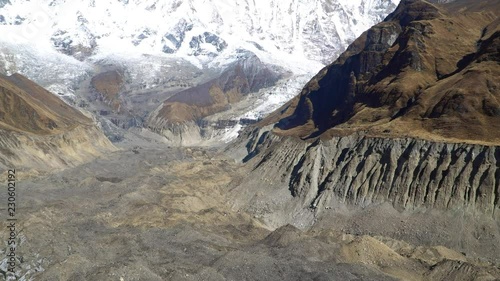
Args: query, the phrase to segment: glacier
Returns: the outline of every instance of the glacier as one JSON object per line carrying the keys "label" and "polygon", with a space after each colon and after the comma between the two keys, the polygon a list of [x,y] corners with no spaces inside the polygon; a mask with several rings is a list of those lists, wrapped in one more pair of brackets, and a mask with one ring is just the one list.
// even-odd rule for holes
{"label": "glacier", "polygon": [[264,63],[278,66],[293,74],[276,85],[260,91],[249,107],[236,118],[259,118],[277,108],[300,91],[302,85],[328,63],[332,61],[357,37],[374,24],[380,21],[397,6],[399,0],[235,0],[84,0],[80,1],[64,0],[8,0],[0,10],[0,73],[9,74],[17,71],[70,101],[78,100],[77,94],[82,82],[94,75],[105,65],[116,64],[128,73],[136,88],[153,90],[161,86],[162,78],[183,65],[189,64],[203,72],[210,71],[214,73],[222,72],[224,68],[238,60],[242,50],[253,53]]}

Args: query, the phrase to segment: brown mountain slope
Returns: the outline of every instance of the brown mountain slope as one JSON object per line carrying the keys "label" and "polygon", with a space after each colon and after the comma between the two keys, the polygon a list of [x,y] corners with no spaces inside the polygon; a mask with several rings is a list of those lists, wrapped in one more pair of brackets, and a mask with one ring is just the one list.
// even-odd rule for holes
{"label": "brown mountain slope", "polygon": [[89,118],[40,86],[19,74],[15,74],[11,76],[0,76],[0,171],[8,169],[32,168],[45,171],[70,167],[90,160],[104,152],[116,149]]}
{"label": "brown mountain slope", "polygon": [[148,123],[150,127],[156,129],[175,124],[191,121],[198,121],[205,117],[228,109],[231,105],[241,100],[245,96],[262,88],[268,87],[274,84],[281,76],[273,67],[265,65],[254,55],[250,55],[249,57],[231,66],[217,78],[194,87],[180,92],[168,99],[151,114]]}
{"label": "brown mountain slope", "polygon": [[115,110],[119,111],[121,106],[121,102],[119,99],[119,95],[124,83],[123,75],[120,71],[112,70],[113,71],[108,71],[98,74],[91,79],[91,86],[97,93],[102,100],[109,105]]}
{"label": "brown mountain slope", "polygon": [[278,122],[274,131],[279,134],[299,136],[303,138],[322,136],[345,135],[359,130],[368,135],[395,137],[409,136],[423,139],[496,144],[500,144],[500,95],[498,78],[500,74],[498,12],[500,1],[459,1],[440,5],[418,0],[404,0],[394,12],[383,22],[373,27],[356,40],[338,60],[326,67],[311,80],[297,97],[267,119],[263,124]]}
{"label": "brown mountain slope", "polygon": [[0,129],[31,133],[39,135],[47,135],[59,133],[68,130],[72,129],[81,124],[87,125],[92,124],[92,121],[77,110],[68,105],[59,98],[23,76],[18,74],[7,77],[0,74]]}

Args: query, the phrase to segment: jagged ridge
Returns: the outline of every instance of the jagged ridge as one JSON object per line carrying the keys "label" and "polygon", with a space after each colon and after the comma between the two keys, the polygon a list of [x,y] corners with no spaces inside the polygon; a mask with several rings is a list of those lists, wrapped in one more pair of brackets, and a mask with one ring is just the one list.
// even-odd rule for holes
{"label": "jagged ridge", "polygon": [[281,142],[277,149],[268,150],[258,158],[257,168],[259,172],[265,171],[268,175],[275,174],[286,175],[281,181],[287,182],[292,195],[304,198],[304,205],[316,208],[331,205],[333,196],[341,202],[365,206],[372,203],[390,202],[395,206],[402,209],[434,208],[441,209],[466,209],[494,215],[499,212],[500,184],[500,147],[462,144],[438,143],[408,138],[402,139],[389,139],[365,137],[352,135],[345,137],[336,137],[326,141],[318,140],[307,145],[305,150],[296,148],[303,145],[300,141],[288,138],[278,139],[268,136],[260,140],[262,146],[273,145],[268,142]]}

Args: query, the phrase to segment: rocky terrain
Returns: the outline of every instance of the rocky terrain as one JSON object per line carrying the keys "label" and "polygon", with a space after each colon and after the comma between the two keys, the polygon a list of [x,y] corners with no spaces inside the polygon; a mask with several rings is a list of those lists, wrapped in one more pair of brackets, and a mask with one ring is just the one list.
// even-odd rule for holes
{"label": "rocky terrain", "polygon": [[[361,35],[339,58],[319,72],[312,80],[281,66],[272,66],[254,52],[238,51],[243,56],[219,69],[198,69],[185,61],[163,57],[159,67],[154,56],[140,56],[144,65],[112,58],[100,58],[94,69],[80,76],[74,97],[65,99],[85,110],[80,111],[19,74],[0,77],[0,176],[9,179],[6,169],[16,168],[16,274],[8,274],[9,228],[0,228],[3,245],[0,249],[0,275],[3,280],[279,280],[500,280],[500,161],[498,68],[498,1],[440,1],[404,0],[386,19]],[[217,62],[233,43],[214,32],[203,31],[193,38],[186,32],[201,31],[184,20],[162,39],[162,53],[177,54],[188,44],[199,57],[206,56]],[[301,86],[300,94],[262,120],[247,109],[251,103],[263,113],[273,92],[282,92],[281,96]],[[57,47],[85,62],[93,50],[66,38],[70,33],[61,32],[53,39]],[[153,41],[154,29],[144,30],[131,40],[138,46]],[[332,12],[346,4],[329,0],[321,7]],[[196,1],[173,4],[172,9],[183,9]],[[148,11],[162,10],[159,3],[144,8]],[[358,1],[365,8],[378,1]],[[2,205],[2,218],[7,219],[7,204]],[[7,193],[2,192],[0,202],[8,202]],[[82,12],[77,19],[82,23],[88,20]],[[117,150],[100,130],[116,142]],[[138,1],[118,1],[125,6]],[[235,141],[226,146],[225,142],[237,136]],[[108,5],[106,0],[92,5]],[[56,6],[65,0],[51,2]],[[238,135],[238,129],[249,126]]]}
{"label": "rocky terrain", "polygon": [[[147,124],[148,128],[164,136],[171,142],[177,145],[193,145],[201,142],[205,139],[210,140],[211,136],[202,130],[204,118],[229,109],[235,104],[242,101],[249,94],[274,85],[281,77],[285,71],[265,65],[254,54],[241,54],[248,57],[235,63],[227,69],[218,77],[202,84],[174,94],[159,106],[149,117]],[[231,127],[231,122],[241,123],[237,120],[219,120],[222,128]],[[223,126],[224,121],[228,122],[228,126]]]}
{"label": "rocky terrain", "polygon": [[[22,202],[18,211],[18,222],[23,227],[18,238],[18,280],[271,280],[495,280],[500,277],[500,270],[490,259],[478,258],[471,252],[462,252],[420,240],[415,245],[394,236],[356,233],[338,222],[342,215],[335,215],[334,225],[320,225],[310,228],[300,229],[290,225],[274,228],[259,217],[233,207],[227,197],[249,172],[249,168],[213,151],[196,149],[138,146],[112,153],[81,166],[45,176],[34,176],[23,173],[18,176],[19,196]],[[386,212],[387,223],[377,227],[407,232],[414,230],[411,221],[396,222],[394,212]],[[477,234],[487,246],[491,229],[478,230]],[[453,233],[448,231],[425,229],[437,236]],[[5,263],[1,263],[0,272],[5,272]],[[2,229],[0,233],[3,237],[8,234]],[[364,223],[361,217],[357,222]]]}

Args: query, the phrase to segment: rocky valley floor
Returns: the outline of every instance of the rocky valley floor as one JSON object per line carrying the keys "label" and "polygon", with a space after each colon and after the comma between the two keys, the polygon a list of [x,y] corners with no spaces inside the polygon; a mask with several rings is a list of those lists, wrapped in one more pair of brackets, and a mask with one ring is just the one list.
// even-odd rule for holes
{"label": "rocky valley floor", "polygon": [[[0,281],[56,280],[125,281],[138,280],[233,281],[274,280],[311,281],[344,280],[500,280],[500,53],[500,0],[306,1],[236,1],[225,8],[211,1],[82,1],[78,6],[70,1],[0,1],[0,25],[4,39],[0,38],[0,221]],[[39,51],[35,41],[21,44],[12,36],[33,21],[34,12],[20,13],[27,8],[36,11],[38,3],[45,5],[50,27],[41,41],[54,43]],[[151,19],[151,27],[129,24],[137,13]],[[67,22],[59,7],[74,6]],[[116,10],[127,26],[112,16]],[[122,18],[125,8],[135,15]],[[7,169],[16,169],[15,179]],[[365,32],[367,27],[385,19]]]}
{"label": "rocky valley floor", "polygon": [[[403,242],[408,236],[394,234],[413,231],[421,225],[410,225],[417,219],[399,220],[403,215],[387,206],[369,216],[350,216],[345,212],[331,213],[312,226],[300,229],[287,224],[277,228],[266,224],[258,216],[236,208],[232,199],[250,169],[216,150],[173,148],[157,146],[125,148],[78,167],[46,175],[18,170],[18,234],[17,263],[18,280],[257,280],[497,280],[500,276],[500,267],[490,256],[486,258],[437,245],[418,236]],[[494,223],[491,228],[480,233],[494,237],[486,243],[499,242]],[[9,234],[5,227],[0,233],[5,242]],[[4,258],[0,270],[5,273],[6,263]],[[6,195],[1,193],[1,201],[6,203]],[[2,208],[2,216],[5,220],[6,209]],[[5,257],[6,244],[1,251]],[[386,216],[390,226],[384,222]]]}

